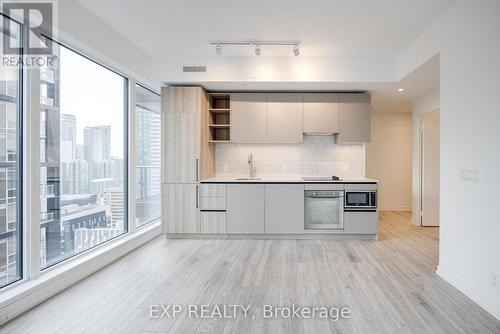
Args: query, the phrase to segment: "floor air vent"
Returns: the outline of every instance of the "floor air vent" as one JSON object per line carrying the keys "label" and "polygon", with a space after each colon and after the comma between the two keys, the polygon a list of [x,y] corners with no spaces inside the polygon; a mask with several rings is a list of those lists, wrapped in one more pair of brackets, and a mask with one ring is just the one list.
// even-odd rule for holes
{"label": "floor air vent", "polygon": [[183,66],[183,72],[206,72],[206,66]]}

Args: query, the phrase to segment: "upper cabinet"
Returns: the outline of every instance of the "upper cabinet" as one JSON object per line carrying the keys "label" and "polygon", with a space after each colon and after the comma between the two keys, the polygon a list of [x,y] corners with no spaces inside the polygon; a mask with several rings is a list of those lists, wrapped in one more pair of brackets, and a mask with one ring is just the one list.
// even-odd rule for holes
{"label": "upper cabinet", "polygon": [[322,93],[307,93],[303,95],[303,132],[307,134],[331,134],[340,132],[340,94]]}
{"label": "upper cabinet", "polygon": [[337,142],[342,143],[370,142],[371,116],[371,100],[369,94],[305,93],[232,93],[231,101],[230,141],[234,143],[303,143],[303,134],[338,134]]}
{"label": "upper cabinet", "polygon": [[284,93],[267,94],[267,142],[272,143],[300,143],[303,141],[302,126],[302,94]]}
{"label": "upper cabinet", "polygon": [[231,96],[231,120],[230,137],[232,142],[237,143],[267,143],[267,99],[266,94],[254,93],[233,93]]}
{"label": "upper cabinet", "polygon": [[361,142],[369,142],[371,135],[371,98],[369,94],[342,94],[340,97],[340,131],[336,141],[340,143]]}
{"label": "upper cabinet", "polygon": [[174,87],[171,86],[167,87],[162,87],[162,96],[163,112],[168,113],[172,112],[199,113],[200,111],[200,106],[203,102],[204,95],[205,93],[201,87]]}
{"label": "upper cabinet", "polygon": [[299,143],[303,141],[302,134],[302,94],[284,93],[273,93],[269,94],[261,93],[233,93],[231,96],[231,142],[236,143]]}

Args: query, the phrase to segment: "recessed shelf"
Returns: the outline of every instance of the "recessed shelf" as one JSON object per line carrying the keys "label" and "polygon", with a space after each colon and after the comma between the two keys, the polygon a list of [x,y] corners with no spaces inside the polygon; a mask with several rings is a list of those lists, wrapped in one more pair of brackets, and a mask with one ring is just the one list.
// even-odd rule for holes
{"label": "recessed shelf", "polygon": [[211,128],[230,128],[230,124],[209,124],[208,126]]}
{"label": "recessed shelf", "polygon": [[230,143],[230,140],[210,140],[207,142],[212,143]]}
{"label": "recessed shelf", "polygon": [[230,109],[226,108],[212,108],[208,110],[213,114],[217,114],[226,115],[230,113]]}

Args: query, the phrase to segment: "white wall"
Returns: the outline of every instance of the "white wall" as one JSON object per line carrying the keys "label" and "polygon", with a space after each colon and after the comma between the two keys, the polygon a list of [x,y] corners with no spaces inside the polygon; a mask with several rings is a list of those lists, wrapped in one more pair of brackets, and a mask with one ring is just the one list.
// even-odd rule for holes
{"label": "white wall", "polygon": [[366,177],[379,180],[379,206],[381,210],[411,210],[412,182],[411,178],[412,168],[412,117],[411,113],[405,112],[374,112],[372,115],[371,142],[366,145]]}
{"label": "white wall", "polygon": [[216,144],[216,176],[248,176],[247,156],[252,152],[258,176],[298,177],[312,175],[330,176],[334,175],[344,178],[357,179],[365,177],[365,163],[364,159],[365,151],[363,144],[335,144],[333,136],[304,136],[304,142],[300,144]]}
{"label": "white wall", "polygon": [[437,110],[440,109],[439,90],[434,90],[416,98],[413,104],[412,121],[412,142],[413,151],[412,158],[413,162],[412,183],[412,222],[416,225],[420,225],[420,214],[421,210],[420,203],[420,174],[419,167],[421,158],[420,153],[420,120],[421,114]]}
{"label": "white wall", "polygon": [[107,65],[115,68],[125,74],[130,75],[147,85],[155,89],[159,89],[159,84],[151,80],[151,58],[104,22],[91,13],[83,7],[75,0],[57,1],[59,39],[63,42],[69,43],[71,47],[83,52],[87,55],[102,61]]}
{"label": "white wall", "polygon": [[[399,73],[407,72],[433,55],[440,53],[441,162],[440,185],[441,190],[440,207],[440,255],[437,273],[495,316],[500,319],[500,213],[498,206],[500,183],[500,130],[500,118],[499,105],[496,100],[500,90],[500,1],[493,0],[471,1],[462,0],[453,5],[448,11],[406,50],[401,55]],[[470,170],[477,176],[471,180],[460,178],[460,170]]]}

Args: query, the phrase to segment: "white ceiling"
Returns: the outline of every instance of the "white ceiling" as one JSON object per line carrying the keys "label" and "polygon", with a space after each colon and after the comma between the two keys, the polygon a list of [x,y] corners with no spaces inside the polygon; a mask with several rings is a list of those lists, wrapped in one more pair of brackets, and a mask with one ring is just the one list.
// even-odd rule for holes
{"label": "white ceiling", "polygon": [[[211,40],[245,40],[249,39],[272,40],[302,40],[301,55],[306,57],[345,56],[361,56],[365,57],[394,55],[408,45],[449,7],[454,0],[307,0],[183,0],[179,1],[159,0],[78,0],[80,4],[100,18],[150,56],[193,56],[202,57],[214,55],[214,48],[207,45]],[[292,54],[288,47],[263,48],[262,56],[287,56]],[[253,55],[253,50],[249,48],[224,49],[224,55]]]}
{"label": "white ceiling", "polygon": [[[456,0],[277,0],[184,0],[180,1],[160,0],[76,0],[83,6],[106,23],[153,59],[162,59],[159,70],[166,67],[179,69],[187,59],[197,59],[196,65],[215,59],[231,73],[239,68],[230,64],[232,59],[250,59],[255,56],[251,47],[224,47],[222,57],[215,56],[215,47],[208,45],[211,40],[298,40],[302,42],[300,59],[355,59],[359,58],[396,59],[400,52],[408,46]],[[157,78],[164,84],[200,84],[209,90],[242,91],[366,91],[372,92],[372,103],[375,111],[411,111],[411,102],[418,96],[439,87],[439,57],[435,56],[399,82],[316,82],[312,81],[296,82],[245,82],[229,81],[221,74],[207,81],[201,73],[194,82],[192,75],[181,76],[174,79],[166,74]],[[261,58],[273,57],[294,59],[290,47],[263,47]],[[404,93],[396,92],[399,87],[405,88]],[[368,72],[376,68],[363,69]]]}

